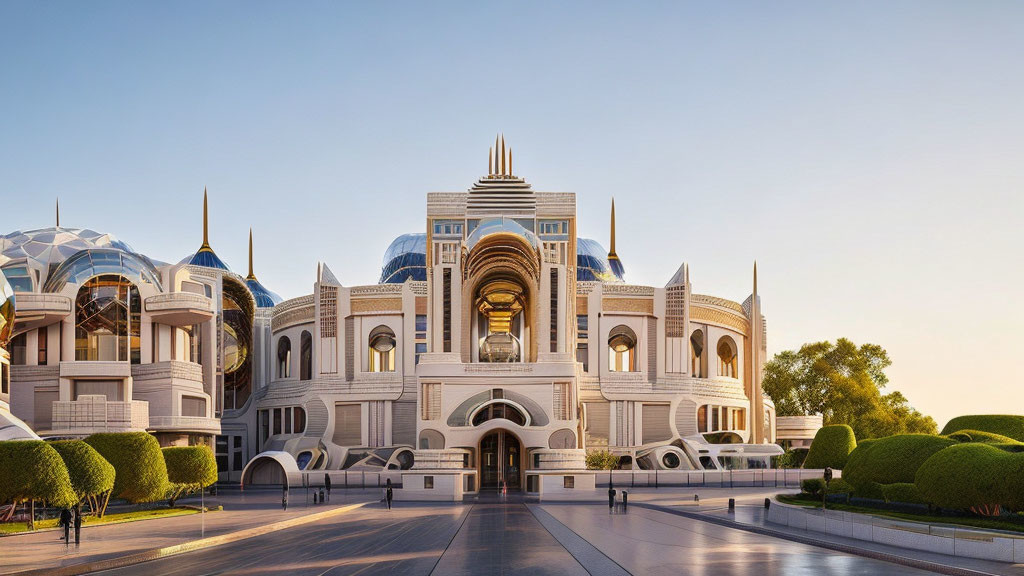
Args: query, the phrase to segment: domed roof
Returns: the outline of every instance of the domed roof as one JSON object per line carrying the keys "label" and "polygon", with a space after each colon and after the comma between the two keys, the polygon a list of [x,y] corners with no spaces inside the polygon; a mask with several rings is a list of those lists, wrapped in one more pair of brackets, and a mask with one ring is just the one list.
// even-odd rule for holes
{"label": "domed roof", "polygon": [[220,259],[212,250],[205,246],[194,254],[183,259],[180,263],[229,271],[229,266]]}
{"label": "domed roof", "polygon": [[98,248],[80,251],[65,261],[53,271],[43,286],[42,293],[60,293],[68,283],[78,285],[95,276],[106,274],[115,274],[123,276],[136,284],[144,283],[153,286],[157,291],[162,291],[159,273],[150,260],[142,255],[111,248]]}
{"label": "domed roof", "polygon": [[527,241],[535,249],[539,251],[541,246],[540,240],[533,232],[527,229],[513,219],[505,217],[501,217],[482,220],[476,228],[469,235],[466,240],[467,249],[472,250],[480,241],[489,236],[497,234],[512,234],[520,237]]}
{"label": "domed roof", "polygon": [[577,281],[584,282],[624,282],[624,268],[619,258],[609,259],[607,251],[597,241],[586,238],[577,238]]}
{"label": "domed roof", "polygon": [[245,280],[246,284],[254,298],[257,308],[271,308],[283,301],[279,295],[267,289],[254,277],[250,277]]}
{"label": "domed roof", "polygon": [[390,244],[384,256],[380,283],[402,283],[409,279],[416,281],[426,281],[427,277],[426,268],[426,241],[427,235],[423,233],[412,233],[399,236]]}
{"label": "domed roof", "polygon": [[13,290],[11,286],[2,272],[0,272],[0,347],[5,347],[9,340],[13,331],[15,316],[15,298]]}
{"label": "domed roof", "polygon": [[136,254],[131,247],[110,234],[101,233],[88,229],[57,227],[50,227],[28,231],[15,231],[0,238],[0,266],[24,261],[27,267],[38,272],[40,284],[45,284],[49,275],[64,261],[80,251],[101,248],[110,248],[132,254]]}

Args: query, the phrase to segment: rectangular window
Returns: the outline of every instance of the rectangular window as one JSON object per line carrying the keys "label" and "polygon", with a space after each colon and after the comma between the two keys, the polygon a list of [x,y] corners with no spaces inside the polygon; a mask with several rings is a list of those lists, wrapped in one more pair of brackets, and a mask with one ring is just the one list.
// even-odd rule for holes
{"label": "rectangular window", "polygon": [[243,453],[240,451],[234,451],[233,454],[233,471],[240,471],[244,468],[243,461]]}
{"label": "rectangular window", "polygon": [[457,262],[458,244],[450,243],[443,243],[441,246],[441,264],[454,264]]}
{"label": "rectangular window", "polygon": [[571,400],[571,393],[570,384],[566,382],[554,383],[553,390],[553,414],[555,419],[560,420],[568,420],[572,419]]}
{"label": "rectangular window", "polygon": [[47,339],[48,334],[46,328],[42,328],[37,331],[38,335],[37,364],[42,366],[47,364]]}
{"label": "rectangular window", "polygon": [[292,407],[284,408],[284,434],[292,434]]}
{"label": "rectangular window", "polygon": [[218,435],[216,438],[215,447],[215,451],[218,470],[220,472],[229,472],[228,463],[229,465],[228,454],[229,453],[227,436]]}
{"label": "rectangular window", "polygon": [[424,476],[424,489],[434,489],[434,477],[432,476]]}
{"label": "rectangular window", "polygon": [[270,416],[268,410],[259,410],[260,434],[260,441],[261,445],[269,438],[270,432]]}
{"label": "rectangular window", "polygon": [[438,383],[423,383],[421,390],[421,420],[435,420],[440,418],[441,406],[441,385]]}
{"label": "rectangular window", "polygon": [[416,342],[415,345],[415,363],[418,364],[420,360],[421,355],[427,352],[427,344],[424,342]]}
{"label": "rectangular window", "polygon": [[332,440],[336,445],[349,447],[358,446],[362,445],[362,408],[360,404],[335,404],[335,426]]}
{"label": "rectangular window", "polygon": [[282,415],[280,409],[273,409],[273,434],[282,434]]}
{"label": "rectangular window", "polygon": [[575,476],[563,476],[563,488],[568,489],[574,489],[574,482]]}
{"label": "rectangular window", "polygon": [[557,267],[550,270],[550,352],[554,353],[558,351],[558,319],[559,315],[558,310],[558,280],[559,276]]}
{"label": "rectangular window", "polygon": [[451,328],[452,320],[451,302],[452,280],[451,276],[452,272],[450,268],[443,269],[443,324],[442,328],[443,332],[443,352],[451,352],[451,344],[452,332]]}
{"label": "rectangular window", "polygon": [[576,353],[576,361],[582,364],[583,371],[586,372],[588,371],[589,356],[588,343],[582,342],[577,344]]}
{"label": "rectangular window", "polygon": [[426,338],[427,322],[427,315],[423,314],[415,314],[415,324],[416,338]]}
{"label": "rectangular window", "polygon": [[720,407],[712,407],[711,413],[712,417],[711,427],[710,431],[715,432],[720,430],[719,424],[720,420]]}
{"label": "rectangular window", "polygon": [[182,396],[181,401],[181,415],[189,417],[206,417],[206,398],[190,396]]}

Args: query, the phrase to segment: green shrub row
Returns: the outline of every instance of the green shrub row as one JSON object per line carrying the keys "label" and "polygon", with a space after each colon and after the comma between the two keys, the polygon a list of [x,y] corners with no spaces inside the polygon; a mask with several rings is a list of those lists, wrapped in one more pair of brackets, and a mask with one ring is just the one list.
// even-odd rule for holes
{"label": "green shrub row", "polygon": [[69,507],[78,502],[68,471],[57,450],[43,440],[0,441],[0,502],[11,502],[15,504],[28,501],[44,501],[53,506],[62,507]]}
{"label": "green shrub row", "polygon": [[971,442],[1001,445],[1009,445],[1024,444],[1007,436],[990,432],[975,430],[966,430],[961,430],[945,435],[946,437],[962,443]]}
{"label": "green shrub row", "polygon": [[914,483],[894,483],[881,486],[881,491],[885,501],[891,503],[928,504],[929,503],[920,493]]}
{"label": "green shrub row", "polygon": [[982,515],[998,515],[1002,506],[1014,511],[1024,510],[1024,453],[1013,453],[990,445],[978,443],[963,443],[941,450],[929,458],[916,472],[915,484],[921,495],[926,501],[943,508],[969,510]]}
{"label": "green shrub row", "polygon": [[981,431],[1000,435],[1011,438],[1019,442],[1024,442],[1024,416],[1018,415],[968,415],[954,418],[947,423],[940,434],[946,435],[965,430]]}
{"label": "green shrub row", "polygon": [[[803,493],[820,498],[825,487],[825,482],[823,478],[813,478],[801,480],[801,489]],[[852,486],[840,478],[833,480],[828,483],[828,494],[850,494],[853,490]]]}
{"label": "green shrub row", "polygon": [[836,469],[844,469],[851,452],[856,448],[857,444],[853,429],[847,425],[834,425],[822,427],[818,430],[808,452],[802,468],[817,469],[828,467]]}
{"label": "green shrub row", "polygon": [[908,434],[881,438],[863,442],[850,454],[847,464],[843,471],[843,478],[853,486],[858,496],[869,497],[885,497],[874,484],[883,485],[901,483],[913,483],[918,469],[929,457],[943,449],[958,444],[955,440],[939,436],[920,434]]}

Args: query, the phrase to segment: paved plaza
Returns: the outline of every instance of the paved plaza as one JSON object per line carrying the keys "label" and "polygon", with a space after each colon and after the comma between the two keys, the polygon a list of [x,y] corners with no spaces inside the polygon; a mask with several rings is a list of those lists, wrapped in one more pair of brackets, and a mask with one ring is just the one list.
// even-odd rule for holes
{"label": "paved plaza", "polygon": [[[957,566],[981,573],[1024,575],[1024,567],[889,550],[866,548],[867,556],[799,542],[801,534],[784,532],[763,524],[763,499],[776,489],[702,489],[699,504],[693,502],[693,491],[632,489],[629,512],[611,514],[593,492],[588,500],[547,502],[491,496],[461,503],[397,503],[394,510],[385,509],[376,490],[335,491],[330,505],[304,503],[302,491],[293,492],[288,512],[280,510],[280,491],[225,491],[213,501],[223,503],[227,510],[206,515],[206,536],[226,535],[285,520],[296,521],[297,525],[211,547],[99,572],[108,575],[288,575],[399,574],[415,575],[512,574],[577,575],[673,574],[715,576],[928,574],[932,572],[878,559],[878,553],[895,554],[939,564],[958,562]],[[0,539],[4,575],[34,568],[44,574],[60,568],[83,574],[88,563],[197,540],[199,517],[188,516],[86,529],[82,547],[65,549],[52,531]],[[737,498],[737,512],[727,512],[728,497]],[[750,527],[772,528],[773,534],[759,533]],[[311,517],[331,510],[329,517]],[[360,504],[352,510],[341,506]]]}

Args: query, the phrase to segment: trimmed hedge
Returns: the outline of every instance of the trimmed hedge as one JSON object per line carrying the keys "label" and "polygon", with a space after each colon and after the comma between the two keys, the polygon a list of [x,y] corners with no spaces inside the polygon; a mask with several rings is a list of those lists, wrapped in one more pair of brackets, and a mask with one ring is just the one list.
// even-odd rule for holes
{"label": "trimmed hedge", "polygon": [[[801,481],[801,491],[812,496],[820,497],[825,486],[825,482],[823,478],[809,478]],[[853,489],[849,484],[840,478],[832,481],[828,483],[828,494],[847,494],[852,493]]]}
{"label": "trimmed hedge", "polygon": [[887,503],[929,504],[929,503],[920,493],[917,489],[915,484],[911,483],[895,483],[883,485],[881,488],[884,499]]}
{"label": "trimmed hedge", "polygon": [[983,515],[998,515],[1001,505],[1016,511],[1024,510],[1024,453],[1011,453],[993,446],[979,443],[966,443],[952,446],[935,453],[917,470],[915,484],[920,493],[928,502],[944,508],[967,510]]}
{"label": "trimmed hedge", "polygon": [[205,446],[164,447],[162,451],[167,470],[168,479],[171,484],[168,497],[172,506],[175,500],[184,494],[200,490],[216,482],[218,477],[216,460],[211,450]]}
{"label": "trimmed hedge", "polygon": [[965,430],[974,430],[997,434],[1011,438],[1019,442],[1024,442],[1024,416],[1018,415],[967,415],[954,418],[948,422],[940,434],[945,435]]}
{"label": "trimmed hedge", "polygon": [[34,500],[41,500],[57,507],[71,507],[78,502],[66,467],[59,453],[47,443],[41,440],[0,441],[0,503],[17,503]]}
{"label": "trimmed hedge", "polygon": [[961,443],[966,442],[973,442],[997,445],[1003,445],[1024,444],[1009,437],[994,433],[976,430],[960,430],[945,436],[949,438]]}
{"label": "trimmed hedge", "polygon": [[823,426],[816,434],[802,467],[809,469],[816,469],[828,467],[836,469],[843,469],[847,462],[849,455],[857,446],[855,435],[851,427],[847,425]]}
{"label": "trimmed hedge", "polygon": [[939,436],[920,434],[906,434],[893,436],[862,442],[850,455],[846,466],[843,470],[843,478],[855,488],[859,497],[882,497],[881,490],[871,484],[913,483],[918,469],[929,457],[943,449],[958,444],[955,440]]}
{"label": "trimmed hedge", "polygon": [[115,468],[101,456],[92,446],[81,440],[54,441],[50,444],[59,454],[67,467],[73,489],[80,499],[102,494],[112,489],[114,485],[115,475]]}
{"label": "trimmed hedge", "polygon": [[113,490],[114,497],[121,498],[133,503],[148,502],[158,500],[164,497],[168,483],[167,468],[157,440],[150,434],[143,432],[129,433],[101,433],[90,436],[84,440],[113,466],[116,472]]}

